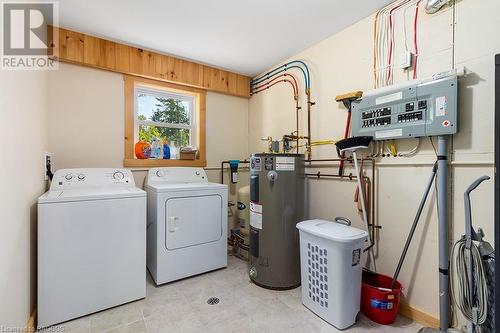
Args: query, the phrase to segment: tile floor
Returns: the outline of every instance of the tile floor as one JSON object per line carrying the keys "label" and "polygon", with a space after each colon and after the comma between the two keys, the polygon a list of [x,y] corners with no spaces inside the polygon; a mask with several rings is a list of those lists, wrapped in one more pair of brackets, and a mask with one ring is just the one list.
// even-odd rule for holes
{"label": "tile floor", "polygon": [[[228,268],[161,286],[156,288],[148,274],[147,298],[58,325],[67,333],[126,333],[163,332],[167,333],[228,332],[234,333],[257,332],[339,332],[337,330],[313,314],[301,304],[300,288],[289,291],[273,291],[261,288],[251,283],[247,277],[246,262],[230,256]],[[361,316],[360,320],[355,326],[343,332],[416,332],[421,326],[401,316],[392,326],[380,326]],[[206,301],[210,297],[218,297],[221,302],[216,305],[208,305]]]}

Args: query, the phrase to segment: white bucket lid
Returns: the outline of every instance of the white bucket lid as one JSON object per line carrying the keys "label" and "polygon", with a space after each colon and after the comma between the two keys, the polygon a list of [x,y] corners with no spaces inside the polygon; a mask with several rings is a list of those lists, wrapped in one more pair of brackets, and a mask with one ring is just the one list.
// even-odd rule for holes
{"label": "white bucket lid", "polygon": [[368,233],[366,231],[339,223],[331,221],[315,219],[316,220],[311,220],[305,221],[298,223],[296,227],[301,231],[314,235],[318,237],[327,239],[339,242],[351,242],[361,240],[368,237]]}

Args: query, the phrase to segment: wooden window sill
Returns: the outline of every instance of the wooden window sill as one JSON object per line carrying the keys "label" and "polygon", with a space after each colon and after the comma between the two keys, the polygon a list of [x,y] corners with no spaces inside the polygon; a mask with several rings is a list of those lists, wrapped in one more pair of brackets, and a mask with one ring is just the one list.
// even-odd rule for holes
{"label": "wooden window sill", "polygon": [[206,167],[207,164],[205,160],[198,159],[194,160],[182,160],[160,159],[124,159],[124,167],[136,168],[139,167],[148,167],[146,168],[155,167]]}

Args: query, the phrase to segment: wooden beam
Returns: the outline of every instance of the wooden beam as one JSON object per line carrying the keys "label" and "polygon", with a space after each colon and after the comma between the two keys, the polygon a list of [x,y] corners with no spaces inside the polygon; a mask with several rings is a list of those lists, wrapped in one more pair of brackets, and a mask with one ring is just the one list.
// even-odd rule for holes
{"label": "wooden beam", "polygon": [[439,328],[439,319],[418,309],[413,307],[406,303],[401,302],[399,306],[399,314],[415,321],[421,324],[426,327]]}
{"label": "wooden beam", "polygon": [[[58,27],[49,27],[49,48],[48,53],[51,58],[59,61],[112,71],[124,74],[132,75],[199,88],[207,90],[246,98],[250,98],[250,78],[243,75],[162,54],[155,52],[111,41]],[[56,33],[59,38],[53,38]]]}

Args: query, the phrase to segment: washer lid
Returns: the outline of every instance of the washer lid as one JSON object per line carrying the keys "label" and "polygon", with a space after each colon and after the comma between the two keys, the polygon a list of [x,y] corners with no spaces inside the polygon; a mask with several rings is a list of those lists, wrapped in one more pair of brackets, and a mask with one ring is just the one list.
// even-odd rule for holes
{"label": "washer lid", "polygon": [[147,192],[135,187],[121,187],[119,188],[101,187],[95,188],[76,189],[58,190],[51,190],[39,197],[38,202],[40,204],[49,203],[64,202],[85,201],[94,200],[117,199],[139,197],[144,197]]}
{"label": "washer lid", "polygon": [[366,231],[339,223],[331,221],[323,220],[315,219],[317,220],[310,220],[301,222],[297,224],[297,228],[301,231],[314,235],[318,237],[344,243],[362,240],[368,237],[368,233]]}

